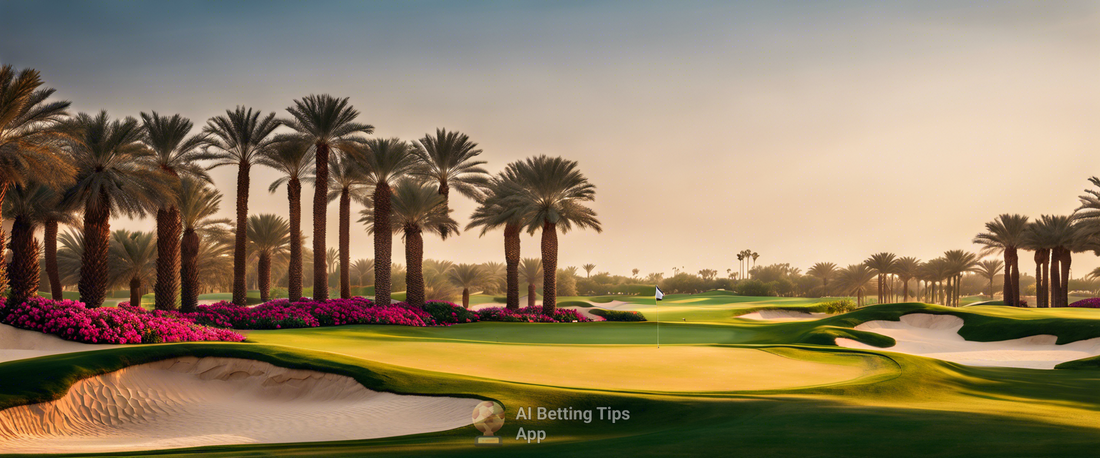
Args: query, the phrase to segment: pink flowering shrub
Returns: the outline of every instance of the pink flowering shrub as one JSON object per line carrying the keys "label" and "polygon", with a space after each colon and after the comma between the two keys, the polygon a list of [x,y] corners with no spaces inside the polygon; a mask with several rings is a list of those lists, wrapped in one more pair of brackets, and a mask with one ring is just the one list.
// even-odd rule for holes
{"label": "pink flowering shrub", "polygon": [[69,300],[56,301],[39,297],[30,299],[23,303],[10,305],[0,298],[0,321],[16,327],[52,334],[68,340],[89,343],[125,344],[200,341],[224,341],[239,342],[244,340],[244,336],[233,331],[202,326],[168,312],[148,313],[138,307],[102,308],[89,309],[81,302]]}
{"label": "pink flowering shrub", "polygon": [[277,329],[343,325],[352,324],[374,324],[416,326],[433,326],[439,324],[426,311],[401,303],[385,306],[376,305],[369,299],[358,297],[349,299],[333,299],[326,301],[305,300],[298,302],[291,302],[286,299],[275,300],[253,307],[235,305],[225,301],[214,304],[198,306],[196,312],[178,314],[199,324],[239,329]]}
{"label": "pink flowering shrub", "polygon": [[577,310],[571,309],[556,309],[554,314],[550,315],[544,315],[541,306],[529,306],[513,311],[503,307],[491,307],[482,309],[477,312],[481,321],[524,322],[540,322],[544,323],[565,322],[590,322],[591,320],[580,314]]}
{"label": "pink flowering shrub", "polygon": [[1069,304],[1069,307],[1096,308],[1100,308],[1100,298],[1088,298]]}
{"label": "pink flowering shrub", "polygon": [[450,302],[444,301],[427,301],[423,307],[423,310],[431,315],[437,323],[449,325],[452,324],[477,322],[481,319],[478,314],[465,308]]}

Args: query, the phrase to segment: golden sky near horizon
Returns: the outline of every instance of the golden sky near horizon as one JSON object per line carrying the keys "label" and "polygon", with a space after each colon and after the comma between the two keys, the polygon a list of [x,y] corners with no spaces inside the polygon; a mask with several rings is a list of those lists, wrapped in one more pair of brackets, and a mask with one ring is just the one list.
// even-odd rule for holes
{"label": "golden sky near horizon", "polygon": [[[575,159],[597,189],[596,209],[605,232],[572,232],[560,237],[560,267],[596,263],[596,270],[629,275],[632,268],[671,275],[672,268],[737,270],[736,252],[748,247],[761,254],[758,264],[787,262],[804,269],[816,262],[857,263],[879,250],[928,260],[950,249],[977,249],[969,240],[999,213],[1064,214],[1074,211],[1089,177],[1100,172],[1100,3],[851,3],[766,5],[716,2],[472,3],[328,3],[314,4],[112,3],[64,6],[0,1],[0,12],[24,19],[0,31],[0,63],[36,68],[78,112],[107,109],[116,117],[142,112],[183,113],[198,124],[239,104],[283,115],[293,99],[315,92],[349,97],[379,136],[413,139],[440,127],[462,131],[480,144],[492,173],[511,161],[542,153]],[[479,238],[476,231],[445,241],[426,237],[425,256],[459,262],[501,261],[504,254],[501,232]],[[266,192],[277,173],[254,167],[249,212],[287,214],[285,194]],[[235,169],[227,167],[212,172],[224,196],[222,215],[232,217]],[[58,36],[25,45],[16,39],[48,19],[58,24]],[[371,238],[354,224],[352,259],[372,256]],[[1073,276],[1080,276],[1100,263],[1092,253],[1076,255]],[[467,198],[452,198],[456,218],[464,227],[474,206]],[[337,243],[337,207],[329,207],[328,244]],[[538,256],[538,237],[523,237],[523,256]],[[113,226],[149,231],[153,221],[117,221]],[[403,245],[395,238],[394,261],[403,263]],[[1021,270],[1034,271],[1030,256],[1022,256]],[[303,211],[310,212],[312,190],[306,190]]]}

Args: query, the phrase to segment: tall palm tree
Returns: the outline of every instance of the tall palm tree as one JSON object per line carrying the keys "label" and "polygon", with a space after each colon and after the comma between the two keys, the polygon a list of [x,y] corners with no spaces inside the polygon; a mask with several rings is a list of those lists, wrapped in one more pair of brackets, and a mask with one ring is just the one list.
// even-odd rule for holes
{"label": "tall palm tree", "polygon": [[586,278],[590,278],[591,274],[591,271],[595,269],[596,265],[592,263],[590,263],[582,265],[582,267],[586,272]]}
{"label": "tall palm tree", "polygon": [[180,192],[178,196],[178,207],[180,211],[183,230],[181,246],[181,312],[193,312],[196,308],[201,285],[199,260],[202,246],[200,232],[214,222],[210,219],[219,211],[222,196],[217,189],[200,180],[184,177],[181,181]]}
{"label": "tall palm tree", "polygon": [[1029,225],[1025,245],[1036,252],[1037,273],[1041,276],[1041,283],[1037,283],[1037,307],[1061,307],[1068,306],[1068,277],[1072,251],[1079,251],[1082,242],[1082,231],[1072,216],[1059,216],[1043,215]]}
{"label": "tall palm tree", "polygon": [[[427,134],[418,141],[418,147],[414,150],[420,160],[422,166],[415,173],[429,180],[438,182],[438,191],[444,198],[444,202],[449,205],[449,192],[451,187],[468,198],[480,201],[483,195],[483,187],[487,184],[489,173],[480,166],[486,163],[474,159],[482,153],[477,144],[471,141],[467,135],[456,131],[449,132],[444,129],[436,129],[435,135]],[[441,229],[441,237],[445,240],[449,235],[446,229]]]}
{"label": "tall palm tree", "polygon": [[216,161],[210,168],[234,165],[238,167],[237,181],[236,224],[234,251],[233,304],[246,305],[246,264],[247,230],[239,230],[247,225],[250,170],[253,165],[257,164],[274,142],[273,132],[279,125],[274,113],[262,116],[260,111],[238,106],[234,111],[227,110],[225,116],[218,116],[210,119],[203,131],[208,135],[206,143],[213,151],[202,155],[200,159],[211,159]]}
{"label": "tall palm tree", "polygon": [[156,310],[176,310],[179,293],[180,277],[180,243],[182,232],[182,225],[175,195],[178,191],[181,175],[210,180],[206,172],[196,161],[206,140],[205,134],[188,136],[193,126],[191,121],[177,114],[170,117],[159,115],[156,111],[149,114],[142,112],[141,116],[146,133],[145,142],[154,154],[153,162],[162,179],[171,185],[174,194],[163,200],[156,212],[156,231],[157,251],[155,293],[154,301]]}
{"label": "tall palm tree", "polygon": [[551,315],[556,309],[556,280],[558,247],[557,234],[559,227],[564,234],[574,227],[590,228],[602,233],[602,227],[593,210],[585,206],[584,202],[595,200],[595,188],[579,170],[577,162],[557,157],[540,156],[508,164],[509,173],[516,175],[515,183],[521,184],[508,200],[518,208],[517,212],[524,215],[529,233],[542,230],[541,244],[544,273],[543,290],[543,312]]}
{"label": "tall palm tree", "polygon": [[542,260],[538,258],[525,258],[521,261],[520,268],[520,272],[524,281],[528,283],[528,307],[534,307],[536,304],[536,284],[541,283],[544,278],[544,273]]}
{"label": "tall palm tree", "polygon": [[348,102],[349,98],[337,98],[325,95],[310,95],[294,101],[294,105],[286,109],[292,117],[281,122],[296,131],[298,137],[315,144],[315,192],[313,206],[314,300],[328,300],[327,286],[317,287],[317,285],[327,285],[326,244],[326,222],[329,187],[329,174],[330,152],[335,151],[337,155],[344,153],[350,146],[361,144],[366,140],[363,135],[373,133],[373,126],[354,122],[360,113]]}
{"label": "tall palm tree", "polygon": [[[440,234],[440,228],[445,226],[449,231],[458,232],[458,224],[449,215],[450,211],[446,206],[443,198],[430,184],[420,183],[410,179],[400,181],[393,189],[392,206],[392,232],[403,232],[406,250],[407,276],[406,280],[407,302],[414,306],[423,306],[425,301],[423,265],[423,232]],[[365,212],[363,220],[374,233],[382,229],[375,221],[379,214]]]}
{"label": "tall palm tree", "polygon": [[[1004,302],[1008,305],[1020,307],[1018,251],[1023,245],[1029,217],[1017,214],[1001,214],[991,222],[985,223],[986,231],[975,236],[973,243],[982,245],[981,255],[993,253],[1002,253],[1004,260]],[[1097,208],[1100,209],[1100,200],[1097,200]]]}
{"label": "tall palm tree", "polygon": [[488,230],[503,227],[504,236],[506,295],[506,308],[516,311],[519,307],[519,265],[521,254],[520,236],[525,215],[518,211],[520,207],[510,205],[508,201],[519,186],[515,181],[516,177],[506,171],[494,177],[487,183],[484,194],[479,200],[479,205],[471,216],[471,221],[467,226],[467,230],[480,226],[482,230],[479,236],[484,236]]}
{"label": "tall palm tree", "polygon": [[250,215],[247,225],[248,238],[252,253],[258,257],[257,267],[258,271],[258,283],[261,303],[269,301],[272,257],[287,253],[290,240],[289,224],[286,219],[273,214]]}
{"label": "tall palm tree", "polygon": [[914,278],[918,276],[921,263],[917,258],[911,257],[904,257],[897,259],[893,270],[903,284],[903,301],[908,303],[909,289],[909,282]]}
{"label": "tall palm tree", "polygon": [[876,272],[877,277],[878,303],[886,303],[886,298],[885,292],[886,286],[886,277],[892,274],[896,259],[896,254],[885,252],[881,252],[873,255],[864,261],[866,265]]}
{"label": "tall palm tree", "polygon": [[77,222],[75,215],[60,205],[61,194],[56,190],[45,185],[31,184],[27,186],[17,185],[10,190],[4,203],[4,212],[14,219],[12,230],[11,289],[10,296],[14,302],[19,302],[37,293],[39,286],[38,243],[34,238],[34,233],[38,225],[44,225],[44,257],[52,298],[58,300],[63,299],[62,286],[57,257],[58,247],[57,240],[59,223],[69,225]]}
{"label": "tall palm tree", "polygon": [[486,272],[482,265],[472,264],[456,264],[449,272],[449,280],[454,284],[462,288],[462,304],[464,308],[469,308],[470,290],[479,286],[485,282],[486,278]]}
{"label": "tall palm tree", "polygon": [[116,285],[127,284],[130,292],[130,305],[140,307],[143,294],[143,288],[154,278],[156,271],[157,246],[155,232],[131,232],[125,229],[113,231],[110,247],[110,284]]}
{"label": "tall palm tree", "polygon": [[978,258],[976,254],[961,250],[950,250],[944,253],[944,256],[950,269],[949,282],[950,287],[949,301],[948,305],[956,307],[960,306],[961,286],[962,273],[971,271],[977,264]]}
{"label": "tall palm tree", "polygon": [[301,299],[303,286],[303,264],[301,218],[301,205],[302,181],[310,181],[314,171],[314,162],[315,148],[312,143],[299,139],[284,139],[265,151],[257,163],[278,170],[282,175],[269,186],[269,193],[275,193],[281,185],[286,184],[289,207],[289,227],[290,233],[288,275],[288,296],[290,301],[295,302]]}
{"label": "tall palm tree", "polygon": [[353,160],[350,156],[333,156],[330,160],[329,168],[330,172],[330,188],[327,201],[339,200],[339,256],[340,298],[351,298],[350,223],[350,206],[353,199],[361,202],[366,200],[370,190],[370,183],[361,163]]}
{"label": "tall palm tree", "polygon": [[375,302],[388,305],[391,299],[391,267],[393,226],[391,222],[393,186],[402,178],[410,174],[417,165],[417,159],[410,144],[396,138],[368,140],[361,148],[354,147],[350,149],[351,153],[363,166],[369,181],[374,184],[374,190],[364,212],[372,215],[375,255]]}
{"label": "tall palm tree", "polygon": [[990,299],[992,299],[994,295],[993,290],[993,283],[996,276],[1001,273],[1004,267],[1004,261],[997,259],[980,261],[972,271],[987,279],[989,283]]}
{"label": "tall palm tree", "polygon": [[857,302],[858,306],[862,307],[864,303],[864,298],[867,288],[867,284],[879,273],[865,264],[858,264],[856,265],[850,265],[844,269],[839,270],[837,276],[835,283],[839,290],[845,294],[854,295],[857,297]]}
{"label": "tall palm tree", "polygon": [[823,288],[822,297],[828,297],[828,280],[834,277],[837,271],[837,264],[830,262],[818,262],[811,267],[807,272],[808,275],[822,280],[823,284]]}
{"label": "tall palm tree", "polygon": [[[27,69],[18,72],[10,65],[5,65],[0,68],[0,202],[4,201],[7,190],[13,185],[30,185],[31,180],[58,188],[73,176],[75,170],[64,155],[59,153],[59,146],[68,133],[62,129],[57,129],[59,122],[63,120],[70,105],[69,101],[48,101],[55,91],[44,86],[39,71]],[[6,264],[0,261],[0,287],[7,281]],[[4,233],[0,230],[0,247],[6,246]]]}
{"label": "tall palm tree", "polygon": [[136,119],[111,120],[105,110],[94,116],[82,113],[65,123],[65,128],[75,139],[68,144],[77,171],[74,183],[66,191],[61,205],[71,208],[83,206],[83,226],[85,243],[78,287],[81,299],[88,307],[99,307],[103,303],[108,285],[108,258],[111,214],[138,217],[158,208],[161,196],[170,195],[171,188],[150,169],[152,153],[142,142],[144,138],[143,128]]}

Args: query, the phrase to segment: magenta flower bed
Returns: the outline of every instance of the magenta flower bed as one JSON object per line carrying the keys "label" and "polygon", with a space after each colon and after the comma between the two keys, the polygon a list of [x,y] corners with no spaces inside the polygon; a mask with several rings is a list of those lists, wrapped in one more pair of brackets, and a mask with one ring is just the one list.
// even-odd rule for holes
{"label": "magenta flower bed", "polygon": [[377,306],[369,299],[358,297],[349,299],[334,299],[322,302],[309,300],[294,302],[284,299],[272,301],[253,307],[241,306],[224,301],[215,304],[198,306],[196,312],[178,314],[199,324],[239,329],[277,329],[343,325],[350,324],[374,324],[416,326],[433,326],[439,324],[426,311],[401,303],[385,306]]}
{"label": "magenta flower bed", "polygon": [[229,330],[206,327],[166,312],[152,313],[138,312],[131,308],[101,308],[89,309],[81,302],[69,300],[56,301],[43,298],[33,298],[23,303],[9,306],[0,298],[0,321],[16,327],[52,334],[68,340],[89,343],[103,343],[120,344],[207,341],[222,341],[239,342],[245,339],[243,335]]}
{"label": "magenta flower bed", "polygon": [[1069,304],[1069,307],[1096,308],[1100,308],[1100,298],[1088,298]]}
{"label": "magenta flower bed", "polygon": [[542,306],[531,306],[512,311],[502,307],[491,307],[478,310],[478,314],[481,321],[524,322],[537,322],[544,323],[567,322],[590,322],[591,320],[580,314],[577,310],[571,309],[556,309],[554,314],[549,316],[543,314]]}

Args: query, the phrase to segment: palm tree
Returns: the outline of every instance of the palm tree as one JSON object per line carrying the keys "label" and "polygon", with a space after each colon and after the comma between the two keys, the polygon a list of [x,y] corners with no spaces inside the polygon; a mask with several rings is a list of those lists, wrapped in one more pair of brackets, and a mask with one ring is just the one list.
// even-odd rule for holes
{"label": "palm tree", "polygon": [[393,186],[397,181],[411,172],[418,163],[411,145],[396,138],[389,139],[371,139],[361,148],[351,148],[353,156],[361,162],[370,182],[374,184],[374,190],[367,206],[363,213],[365,217],[368,212],[372,215],[375,250],[375,303],[388,304],[391,299],[391,278],[392,234],[394,229],[391,223]]}
{"label": "palm tree", "polygon": [[582,265],[582,267],[586,272],[586,278],[590,278],[591,274],[591,271],[595,269],[596,265],[591,263],[587,264]]}
{"label": "palm tree", "polygon": [[[38,71],[29,68],[17,73],[11,65],[0,66],[0,202],[4,201],[7,190],[13,185],[29,186],[32,181],[60,188],[76,171],[63,155],[58,153],[58,147],[65,138],[67,133],[57,128],[71,102],[65,101],[47,101],[55,91],[45,87]],[[6,264],[0,261],[0,286],[7,282]],[[0,247],[6,246],[4,233],[0,230]]]}
{"label": "palm tree", "polygon": [[525,216],[518,212],[519,208],[508,203],[518,185],[513,181],[517,178],[506,171],[494,177],[487,183],[484,194],[479,200],[479,205],[471,217],[471,221],[467,226],[467,230],[479,226],[483,227],[479,236],[484,236],[488,230],[504,226],[504,246],[506,266],[505,272],[506,284],[506,308],[516,311],[519,307],[519,265],[521,254],[520,235]]}
{"label": "palm tree", "polygon": [[354,122],[360,113],[352,107],[346,98],[337,98],[325,95],[310,95],[294,101],[294,106],[286,108],[292,117],[281,122],[297,132],[297,137],[313,143],[315,147],[315,192],[313,205],[314,300],[328,300],[326,253],[326,222],[329,187],[329,173],[330,151],[335,150],[338,155],[354,145],[362,144],[366,139],[361,135],[373,133],[373,126]]}
{"label": "palm tree", "polygon": [[340,283],[340,298],[351,298],[351,288],[350,275],[351,271],[350,252],[350,205],[352,200],[362,201],[366,200],[370,184],[361,164],[348,157],[335,156],[330,159],[329,169],[331,173],[330,188],[327,201],[339,200],[339,261]]}
{"label": "palm tree", "polygon": [[[520,265],[520,271],[524,281],[528,283],[528,307],[534,307],[536,300],[536,284],[543,280],[544,274],[542,260],[538,258],[524,258]],[[545,298],[545,290],[544,292],[544,300]]]}
{"label": "palm tree", "polygon": [[507,290],[507,287],[501,288],[502,282],[505,282],[507,278],[507,268],[504,263],[496,262],[487,262],[482,264],[482,269],[484,273],[485,280],[485,284],[482,285],[486,291],[495,294]]}
{"label": "palm tree", "polygon": [[873,255],[863,262],[875,271],[878,278],[877,286],[879,303],[885,303],[886,276],[892,274],[896,259],[896,254],[885,252],[881,252]]}
{"label": "palm tree", "polygon": [[822,297],[828,297],[828,280],[834,277],[837,271],[837,264],[830,262],[818,262],[811,267],[807,272],[808,275],[822,280],[823,284],[823,290]]}
{"label": "palm tree", "polygon": [[759,256],[760,256],[759,253],[755,252],[753,252],[751,253],[752,263],[755,268],[755,263]]}
{"label": "palm tree", "polygon": [[454,284],[462,288],[462,303],[463,307],[468,308],[469,306],[470,290],[479,286],[485,281],[485,271],[482,266],[474,264],[456,264],[449,272],[449,280]]}
{"label": "palm tree", "polygon": [[909,289],[909,282],[918,275],[921,263],[917,258],[911,257],[903,257],[896,260],[894,268],[894,272],[899,278],[903,285],[903,301],[908,303]]}
{"label": "palm tree", "polygon": [[594,211],[585,206],[584,202],[594,200],[595,188],[579,170],[577,162],[557,157],[539,156],[508,164],[509,173],[516,175],[515,183],[522,184],[509,198],[511,204],[518,208],[517,212],[524,215],[528,231],[532,234],[541,228],[542,234],[542,256],[544,272],[543,291],[543,314],[552,314],[556,309],[556,279],[558,250],[557,233],[559,227],[564,234],[574,227],[590,228],[602,233],[602,228]]}
{"label": "palm tree", "polygon": [[227,219],[205,221],[198,231],[200,236],[199,244],[195,254],[196,264],[196,270],[195,283],[197,292],[232,289],[232,282],[234,241],[232,233],[234,229],[233,222]]}
{"label": "palm tree", "polygon": [[201,159],[212,159],[216,161],[210,168],[236,164],[238,168],[237,182],[236,225],[234,251],[233,304],[246,305],[246,262],[247,230],[239,230],[247,225],[250,170],[253,165],[258,163],[273,143],[272,133],[279,125],[274,113],[261,117],[261,112],[239,105],[234,111],[227,110],[226,115],[211,118],[204,130],[208,137],[205,143],[215,151],[203,155]]}
{"label": "palm tree", "polygon": [[990,299],[992,299],[994,295],[993,290],[993,283],[996,276],[1001,273],[1004,266],[1004,261],[997,259],[985,260],[978,262],[977,266],[973,269],[973,272],[977,273],[988,280],[989,283]]}
{"label": "palm tree", "polygon": [[143,294],[143,287],[153,279],[156,271],[157,246],[155,232],[131,232],[127,230],[115,230],[112,235],[112,242],[110,246],[110,284],[117,285],[127,283],[130,293],[130,302],[132,306],[140,307]]}
{"label": "palm tree", "polygon": [[248,238],[252,253],[258,257],[258,282],[261,302],[267,302],[269,298],[272,258],[278,255],[283,255],[287,252],[290,239],[289,224],[285,218],[271,214],[250,215],[247,225]]}
{"label": "palm tree", "polygon": [[155,112],[149,114],[142,112],[141,116],[146,133],[145,142],[154,154],[153,161],[162,178],[173,187],[173,196],[162,202],[156,212],[156,237],[157,245],[156,278],[154,289],[155,310],[176,310],[179,293],[180,277],[180,243],[182,232],[179,209],[176,205],[177,199],[174,195],[178,190],[181,175],[210,180],[206,172],[196,161],[206,140],[204,133],[188,137],[193,125],[191,121],[177,114],[170,117],[164,117]]}
{"label": "palm tree", "polygon": [[314,162],[315,148],[312,143],[299,139],[285,139],[274,144],[272,148],[266,149],[259,159],[257,163],[278,170],[282,175],[269,186],[269,193],[275,193],[281,185],[286,185],[289,205],[289,228],[290,232],[288,274],[288,298],[292,303],[301,299],[303,284],[303,264],[301,218],[301,203],[302,181],[309,181],[314,171]]}
{"label": "palm tree", "polygon": [[[435,135],[427,134],[419,140],[418,147],[414,150],[422,165],[415,173],[429,180],[438,182],[438,191],[444,198],[444,202],[449,205],[449,191],[452,187],[461,194],[479,202],[483,195],[482,189],[488,182],[488,172],[479,166],[486,163],[474,159],[483,152],[476,143],[470,141],[468,136],[459,132],[448,132],[444,129],[437,129]],[[441,229],[441,237],[445,240],[449,235],[446,229]]]}
{"label": "palm tree", "polygon": [[352,276],[358,280],[358,286],[366,286],[369,284],[373,283],[374,263],[373,259],[359,259],[352,263],[351,270]]}
{"label": "palm tree", "polygon": [[744,269],[744,252],[742,251],[737,254],[737,258],[739,262],[739,270],[742,277],[743,279],[744,273],[743,275]]}
{"label": "palm tree", "polygon": [[[458,224],[449,216],[450,210],[446,207],[443,197],[429,184],[419,183],[410,179],[400,181],[393,189],[392,206],[392,232],[404,232],[407,269],[407,302],[414,306],[423,306],[425,301],[423,266],[423,232],[440,233],[440,228],[445,226],[449,231],[458,232]],[[365,213],[364,217],[361,221],[367,223],[369,230],[376,232],[382,229],[375,221],[379,213]]]}
{"label": "palm tree", "polygon": [[950,287],[949,301],[948,305],[958,307],[961,293],[961,281],[963,273],[971,270],[976,266],[978,258],[974,253],[967,252],[963,250],[950,250],[944,253],[945,258],[949,267],[948,283]]}
{"label": "palm tree", "polygon": [[1035,258],[1037,266],[1037,280],[1042,279],[1037,285],[1037,307],[1061,307],[1068,306],[1068,277],[1072,251],[1079,251],[1083,243],[1081,227],[1075,224],[1076,220],[1070,216],[1059,216],[1043,215],[1030,225],[1025,240],[1025,245],[1036,252]]}
{"label": "palm tree", "polygon": [[836,282],[837,287],[845,294],[852,295],[856,295],[858,306],[862,307],[864,303],[863,298],[866,292],[867,284],[879,273],[865,264],[858,264],[856,265],[850,265],[844,269],[838,271]]}
{"label": "palm tree", "polygon": [[[993,221],[985,224],[986,231],[975,236],[973,243],[982,245],[981,255],[993,253],[1002,253],[1004,258],[1004,301],[1006,305],[1020,306],[1018,255],[1017,250],[1023,246],[1026,231],[1029,217],[1017,214],[1001,214]],[[1097,208],[1100,208],[1100,200],[1097,200]]]}
{"label": "palm tree", "polygon": [[57,246],[58,224],[74,224],[77,220],[73,213],[60,206],[61,195],[53,188],[38,184],[31,184],[27,186],[17,185],[11,189],[4,204],[4,212],[14,219],[12,230],[11,287],[9,296],[16,304],[38,293],[40,280],[39,271],[38,243],[33,236],[37,226],[44,225],[45,251],[44,258],[51,291],[51,297],[56,300],[63,299],[61,279],[58,266]]}
{"label": "palm tree", "polygon": [[218,190],[204,182],[192,178],[184,177],[181,182],[178,204],[180,211],[183,233],[181,245],[181,312],[192,312],[196,309],[200,287],[200,252],[202,247],[200,234],[206,227],[221,222],[209,219],[219,211],[222,196]]}
{"label": "palm tree", "polygon": [[83,256],[84,246],[83,230],[78,227],[68,229],[59,235],[58,239],[59,245],[57,252],[57,258],[58,268],[61,284],[66,285],[75,285],[79,282],[81,264]]}
{"label": "palm tree", "polygon": [[136,119],[110,120],[105,110],[94,117],[83,113],[66,122],[65,129],[73,134],[74,140],[68,144],[77,171],[74,183],[65,193],[62,205],[69,208],[84,207],[83,226],[85,243],[78,287],[81,299],[89,307],[99,307],[103,303],[108,285],[108,258],[110,231],[110,218],[114,213],[130,217],[142,216],[147,212],[159,207],[159,198],[170,194],[171,188],[150,171],[148,164],[152,154],[141,141],[144,137],[143,129]]}

